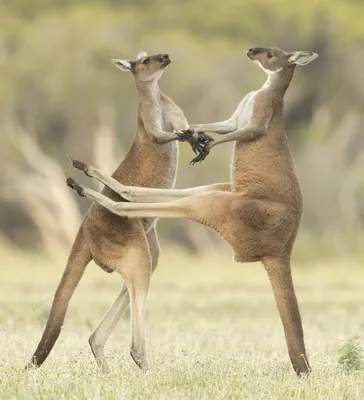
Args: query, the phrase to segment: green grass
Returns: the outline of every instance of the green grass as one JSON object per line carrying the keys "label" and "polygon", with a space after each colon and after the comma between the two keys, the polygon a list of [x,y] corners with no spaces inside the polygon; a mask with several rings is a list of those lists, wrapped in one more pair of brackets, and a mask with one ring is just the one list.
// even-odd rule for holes
{"label": "green grass", "polygon": [[343,345],[340,349],[340,356],[338,361],[341,366],[347,371],[351,371],[360,370],[364,368],[364,361],[363,350],[358,337],[349,338]]}
{"label": "green grass", "polygon": [[112,371],[105,376],[98,371],[88,346],[87,339],[120,289],[121,279],[117,274],[108,275],[93,264],[90,265],[71,303],[61,336],[50,356],[41,369],[24,373],[23,368],[35,349],[47,318],[51,300],[42,301],[52,296],[63,268],[63,260],[53,264],[35,256],[2,256],[0,302],[0,399],[238,399],[364,399],[364,373],[362,369],[343,368],[339,360],[345,354],[353,359],[353,347],[343,352],[343,342],[356,337],[357,350],[364,344],[364,269],[354,263],[318,262],[307,267],[294,264],[294,278],[303,320],[309,357],[313,372],[310,376],[299,379],[294,373],[289,362],[282,329],[268,280],[260,264],[234,264],[230,254],[209,255],[196,259],[177,252],[165,251],[152,281],[148,302],[147,317],[148,350],[151,369],[146,375],[140,372],[129,356],[129,313],[123,317],[107,345],[106,352]]}

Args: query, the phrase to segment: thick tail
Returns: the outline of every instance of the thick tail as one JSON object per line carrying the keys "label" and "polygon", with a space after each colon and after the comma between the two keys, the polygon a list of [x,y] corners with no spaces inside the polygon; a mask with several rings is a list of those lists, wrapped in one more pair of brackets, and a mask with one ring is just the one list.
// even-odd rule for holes
{"label": "thick tail", "polygon": [[305,348],[303,331],[300,313],[296,297],[292,279],[290,263],[289,258],[281,258],[275,257],[273,258],[266,258],[262,260],[271,282],[277,306],[283,325],[289,354],[293,367],[297,374],[306,373],[310,372],[310,368],[307,357]]}
{"label": "thick tail", "polygon": [[68,306],[70,300],[88,264],[92,258],[88,245],[84,237],[83,226],[81,226],[71,250],[66,267],[55,294],[52,306],[46,327],[36,350],[26,368],[39,367],[45,361],[52,349],[60,333]]}

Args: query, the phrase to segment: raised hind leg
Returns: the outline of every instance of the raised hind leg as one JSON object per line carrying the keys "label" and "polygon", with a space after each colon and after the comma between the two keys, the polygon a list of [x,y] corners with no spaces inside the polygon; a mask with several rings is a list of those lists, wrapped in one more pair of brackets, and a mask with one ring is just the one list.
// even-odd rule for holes
{"label": "raised hind leg", "polygon": [[219,183],[183,189],[168,189],[150,188],[130,186],[125,186],[110,175],[104,173],[100,170],[82,162],[74,159],[70,157],[73,167],[84,172],[88,176],[97,180],[108,187],[128,201],[151,202],[164,202],[212,191],[231,191],[231,183]]}
{"label": "raised hind leg", "polygon": [[[96,329],[90,337],[89,340],[90,347],[98,365],[104,373],[109,371],[107,361],[104,352],[104,347],[114,328],[130,302],[129,292],[124,281],[121,290],[116,299],[109,309]],[[155,228],[147,234],[147,239],[152,260],[152,273],[158,265],[159,251],[159,245]],[[122,259],[119,263],[123,263]]]}
{"label": "raised hind leg", "polygon": [[[78,184],[69,176],[66,182],[68,186],[75,190],[81,197],[86,197],[98,203],[109,210],[114,214],[128,218],[149,217],[182,218],[188,218],[200,222],[200,219],[207,221],[205,214],[210,214],[210,219],[215,217],[205,207],[212,203],[219,207],[225,203],[240,197],[237,193],[215,191],[194,195],[184,198],[168,202],[154,203],[133,203],[115,202],[108,197],[94,190]],[[199,209],[199,207],[204,207],[204,209]],[[165,192],[170,191],[166,188]],[[193,203],[194,207],[190,207]],[[207,225],[203,222],[200,223]]]}

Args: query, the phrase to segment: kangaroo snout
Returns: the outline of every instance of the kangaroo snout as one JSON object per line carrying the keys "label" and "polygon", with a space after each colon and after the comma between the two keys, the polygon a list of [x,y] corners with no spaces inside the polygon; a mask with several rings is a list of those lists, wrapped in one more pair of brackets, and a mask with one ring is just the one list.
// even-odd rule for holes
{"label": "kangaroo snout", "polygon": [[249,59],[253,59],[255,54],[257,54],[255,50],[255,48],[251,48],[247,51],[246,55],[247,55]]}
{"label": "kangaroo snout", "polygon": [[171,63],[171,59],[169,55],[167,54],[162,54],[159,59],[159,61],[163,63],[165,65],[167,65]]}
{"label": "kangaroo snout", "polygon": [[261,53],[264,53],[268,51],[268,49],[266,48],[254,47],[256,48],[250,48],[246,53],[248,57],[252,60],[254,59],[254,57]]}

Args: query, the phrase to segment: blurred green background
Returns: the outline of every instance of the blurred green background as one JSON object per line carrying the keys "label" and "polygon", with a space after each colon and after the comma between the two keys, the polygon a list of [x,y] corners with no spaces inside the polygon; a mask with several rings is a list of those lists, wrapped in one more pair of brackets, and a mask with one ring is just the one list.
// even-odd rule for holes
{"label": "blurred green background", "polygon": [[[246,49],[255,46],[277,46],[287,50],[313,50],[321,56],[308,67],[298,68],[286,98],[285,108],[288,139],[303,191],[305,209],[302,227],[294,255],[307,261],[316,257],[361,257],[363,252],[364,194],[364,68],[364,1],[322,0],[303,2],[260,0],[249,1],[165,0],[108,0],[2,0],[0,6],[0,237],[2,247],[43,252],[54,257],[69,249],[76,230],[89,204],[81,201],[64,185],[64,171],[71,172],[65,152],[111,173],[131,145],[136,123],[136,90],[131,76],[118,70],[109,62],[110,58],[133,59],[140,48],[150,53],[170,53],[173,62],[161,79],[161,87],[184,111],[190,123],[214,122],[229,117],[243,96],[264,82],[265,75],[245,57]],[[194,167],[187,165],[193,154],[188,145],[182,145],[177,187],[184,187],[228,180],[232,144],[218,147],[203,164]],[[163,244],[178,244],[193,252],[204,251],[224,245],[214,232],[191,222],[169,220],[158,223]]]}

